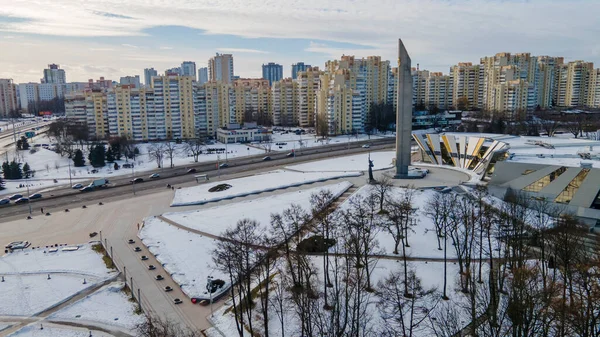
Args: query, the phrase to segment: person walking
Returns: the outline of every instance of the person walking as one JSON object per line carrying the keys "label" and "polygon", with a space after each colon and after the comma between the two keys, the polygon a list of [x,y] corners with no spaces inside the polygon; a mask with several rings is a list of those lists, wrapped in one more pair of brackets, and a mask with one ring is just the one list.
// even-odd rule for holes
{"label": "person walking", "polygon": [[41,212],[43,215],[44,212],[43,207],[41,207]]}

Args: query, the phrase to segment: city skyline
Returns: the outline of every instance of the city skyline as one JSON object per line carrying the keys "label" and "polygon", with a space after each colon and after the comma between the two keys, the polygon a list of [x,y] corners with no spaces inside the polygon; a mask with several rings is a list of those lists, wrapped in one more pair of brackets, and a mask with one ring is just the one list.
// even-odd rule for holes
{"label": "city skyline", "polygon": [[[12,78],[18,83],[40,81],[39,71],[50,63],[58,63],[68,74],[68,81],[83,81],[101,76],[115,80],[124,75],[143,74],[143,69],[153,67],[160,72],[188,60],[196,62],[198,68],[207,66],[207,60],[217,52],[235,54],[237,76],[254,78],[260,77],[262,63],[273,62],[284,65],[284,77],[290,77],[292,63],[301,62],[321,66],[328,60],[343,54],[361,57],[381,55],[382,59],[395,60],[395,43],[398,30],[405,32],[405,43],[412,52],[414,63],[419,63],[422,69],[447,73],[450,66],[460,62],[477,62],[479,57],[504,51],[513,53],[529,52],[533,55],[565,56],[565,61],[583,60],[600,64],[600,48],[592,43],[600,31],[594,24],[594,14],[600,10],[600,4],[572,1],[493,2],[489,1],[420,2],[408,1],[398,4],[391,2],[373,6],[368,0],[350,5],[340,1],[330,1],[326,3],[284,2],[272,5],[251,2],[211,5],[202,1],[186,6],[185,15],[174,17],[174,11],[156,7],[145,2],[92,4],[83,6],[60,0],[49,4],[32,6],[27,3],[4,6],[0,11],[0,49],[13,51],[0,59],[0,78]],[[70,21],[66,24],[61,18],[64,11],[69,11]],[[565,18],[578,18],[570,21],[568,29],[565,24],[556,24]],[[173,9],[181,5],[176,1],[168,5]],[[298,9],[304,16],[291,16]],[[437,20],[423,20],[424,14]]]}

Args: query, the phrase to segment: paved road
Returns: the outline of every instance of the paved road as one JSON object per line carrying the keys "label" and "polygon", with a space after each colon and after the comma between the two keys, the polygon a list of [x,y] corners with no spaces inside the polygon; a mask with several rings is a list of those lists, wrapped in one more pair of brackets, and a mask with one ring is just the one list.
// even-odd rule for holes
{"label": "paved road", "polygon": [[[287,158],[287,152],[270,152],[271,161],[262,161],[263,155],[237,158],[229,160],[229,167],[217,170],[215,162],[206,162],[191,166],[151,171],[147,171],[136,175],[138,177],[144,177],[145,181],[134,186],[129,183],[131,176],[115,177],[108,188],[85,193],[68,188],[64,188],[44,193],[44,197],[31,203],[33,210],[39,212],[42,207],[46,210],[71,208],[74,203],[93,203],[110,197],[132,195],[135,188],[136,193],[165,189],[166,184],[179,185],[195,181],[193,176],[199,174],[207,174],[211,179],[222,175],[229,175],[247,172],[272,169],[276,166],[290,165],[313,160],[394,148],[394,138],[384,138],[368,141],[370,148],[362,148],[363,141],[347,144],[335,144],[303,149],[298,153],[296,158]],[[25,215],[30,211],[27,204],[18,205],[12,204],[0,206],[0,218],[4,218],[19,215]],[[159,173],[162,178],[154,180],[146,178],[152,173]],[[186,174],[187,170],[193,167],[198,171],[193,174]]]}

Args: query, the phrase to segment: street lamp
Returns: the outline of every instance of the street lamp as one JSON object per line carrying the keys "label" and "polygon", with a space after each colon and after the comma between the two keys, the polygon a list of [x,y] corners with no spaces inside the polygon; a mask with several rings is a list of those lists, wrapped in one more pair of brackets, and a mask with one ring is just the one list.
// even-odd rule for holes
{"label": "street lamp", "polygon": [[213,309],[212,292],[212,286],[213,278],[212,276],[208,276],[207,279],[207,289],[209,293],[210,302],[211,312],[211,317],[214,317],[213,313]]}
{"label": "street lamp", "polygon": [[71,188],[73,186],[72,181],[71,170],[71,166],[70,164],[71,160],[69,159],[68,163],[69,167],[68,165],[69,169],[69,178]]}
{"label": "street lamp", "polygon": [[134,163],[131,163],[132,173],[132,185],[133,193],[135,196],[135,184],[134,167]]}
{"label": "street lamp", "polygon": [[32,210],[30,200],[30,194],[28,182],[28,176],[26,179],[27,194],[28,198],[27,202],[29,207],[29,212],[30,216],[32,214]]}
{"label": "street lamp", "polygon": [[217,166],[218,176],[220,180],[220,156],[221,155],[217,155]]}

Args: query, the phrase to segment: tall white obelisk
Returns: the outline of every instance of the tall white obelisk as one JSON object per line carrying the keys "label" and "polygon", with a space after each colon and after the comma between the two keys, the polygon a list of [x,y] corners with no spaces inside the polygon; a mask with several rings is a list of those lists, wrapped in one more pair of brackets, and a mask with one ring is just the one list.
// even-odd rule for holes
{"label": "tall white obelisk", "polygon": [[394,178],[409,178],[408,172],[408,168],[411,162],[412,114],[412,86],[411,59],[401,39],[399,39],[398,77],[398,93],[396,124],[396,173]]}

